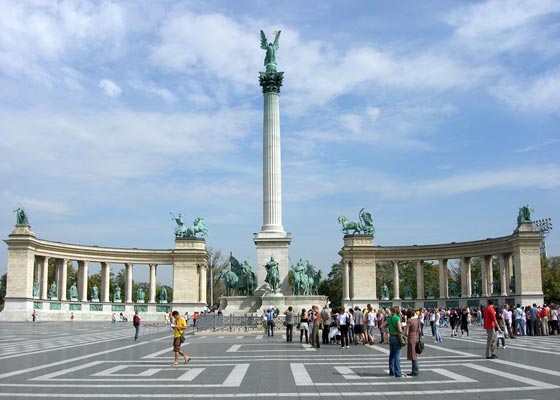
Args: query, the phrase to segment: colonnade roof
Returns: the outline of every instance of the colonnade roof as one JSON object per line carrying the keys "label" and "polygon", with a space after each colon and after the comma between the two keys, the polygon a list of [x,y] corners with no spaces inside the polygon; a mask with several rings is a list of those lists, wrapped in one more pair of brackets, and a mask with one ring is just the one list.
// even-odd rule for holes
{"label": "colonnade roof", "polygon": [[[53,258],[60,258],[79,261],[98,262],[106,262],[120,264],[147,264],[172,265],[185,254],[185,250],[181,249],[148,249],[102,247],[94,245],[79,245],[38,239],[32,235],[28,236],[10,235],[9,239],[4,241],[11,246],[18,243],[32,249],[36,256],[45,256]],[[188,251],[192,256],[192,251],[201,253],[201,262],[206,259],[206,250],[199,251],[195,250]]]}
{"label": "colonnade roof", "polygon": [[[364,257],[373,258],[377,261],[413,261],[424,260],[457,259],[468,257],[476,257],[489,256],[512,253],[513,251],[516,234],[495,238],[465,242],[454,242],[442,244],[415,245],[395,246],[381,246],[373,245],[373,238],[368,245],[366,240],[362,240],[356,236],[348,235],[344,237],[344,246],[338,254],[342,257]],[[540,240],[537,234],[536,240]],[[355,242],[354,238],[358,238]]]}

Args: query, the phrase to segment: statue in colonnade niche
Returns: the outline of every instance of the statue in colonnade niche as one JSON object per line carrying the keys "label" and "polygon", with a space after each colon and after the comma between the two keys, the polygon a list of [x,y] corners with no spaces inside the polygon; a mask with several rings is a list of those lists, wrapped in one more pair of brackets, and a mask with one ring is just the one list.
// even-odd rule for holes
{"label": "statue in colonnade niche", "polygon": [[53,281],[50,287],[49,292],[49,297],[52,298],[56,298],[57,296],[57,286],[55,282],[56,281]]}
{"label": "statue in colonnade niche", "polygon": [[524,207],[519,208],[519,212],[517,220],[518,224],[525,223],[531,223],[532,221],[532,214],[535,210],[528,205],[522,206]]}
{"label": "statue in colonnade niche", "polygon": [[473,280],[471,285],[472,291],[472,297],[478,297],[478,284],[476,280]]}
{"label": "statue in colonnade niche", "polygon": [[493,294],[499,294],[501,289],[499,280],[495,279],[492,284],[493,290]]}
{"label": "statue in colonnade niche", "polygon": [[33,286],[33,297],[38,297],[39,293],[40,284],[36,281],[34,281]]}
{"label": "statue in colonnade niche", "polygon": [[99,300],[99,291],[96,285],[94,284],[91,291],[91,300]]}
{"label": "statue in colonnade niche", "polygon": [[73,299],[77,299],[78,297],[78,290],[76,284],[77,283],[73,283],[70,288],[69,293],[70,291],[70,298]]}
{"label": "statue in colonnade niche", "polygon": [[29,225],[28,217],[27,216],[23,207],[19,207],[14,211],[16,214],[16,224],[19,225]]}
{"label": "statue in colonnade niche", "polygon": [[431,298],[435,297],[435,292],[434,287],[432,283],[430,283],[428,287],[428,297],[433,297]]}
{"label": "statue in colonnade niche", "polygon": [[167,291],[165,287],[166,286],[162,286],[160,292],[160,303],[167,302]]}
{"label": "statue in colonnade niche", "polygon": [[121,290],[120,286],[116,286],[115,288],[114,297],[114,302],[120,302],[121,300]]}
{"label": "statue in colonnade niche", "polygon": [[405,299],[411,299],[412,297],[412,289],[411,285],[405,285],[404,291],[404,295]]}
{"label": "statue in colonnade niche", "polygon": [[383,283],[381,290],[381,294],[382,300],[388,300],[389,298],[389,294],[388,285],[387,287],[386,283]]}
{"label": "statue in colonnade niche", "polygon": [[450,297],[457,297],[457,287],[455,281],[451,281],[450,286],[449,284]]}
{"label": "statue in colonnade niche", "polygon": [[137,302],[144,302],[145,300],[145,294],[144,290],[142,286],[139,286],[137,289]]}

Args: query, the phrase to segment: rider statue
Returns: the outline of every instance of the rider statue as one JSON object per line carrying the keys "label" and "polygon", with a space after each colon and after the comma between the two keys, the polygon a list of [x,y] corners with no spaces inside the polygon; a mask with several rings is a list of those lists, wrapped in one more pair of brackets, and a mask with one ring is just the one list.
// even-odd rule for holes
{"label": "rider statue", "polygon": [[29,222],[26,214],[24,209],[22,207],[18,207],[14,212],[16,213],[16,224],[19,225],[29,225]]}
{"label": "rider statue", "polygon": [[532,221],[532,214],[535,210],[528,205],[522,206],[524,207],[519,208],[519,212],[517,220],[518,224],[525,223],[531,223]]}
{"label": "rider statue", "polygon": [[265,282],[269,283],[269,284],[274,292],[278,289],[278,286],[280,282],[279,279],[279,274],[278,263],[273,259],[275,258],[271,257],[270,261],[265,264],[264,267],[266,269],[267,273],[265,280]]}

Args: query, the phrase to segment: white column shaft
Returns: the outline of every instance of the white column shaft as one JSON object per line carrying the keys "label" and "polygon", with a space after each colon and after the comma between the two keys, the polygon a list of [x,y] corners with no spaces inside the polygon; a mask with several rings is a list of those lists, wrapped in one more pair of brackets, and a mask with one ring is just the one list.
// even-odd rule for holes
{"label": "white column shaft", "polygon": [[350,300],[349,293],[349,261],[345,261],[344,263],[343,280],[343,300]]}
{"label": "white column shaft", "polygon": [[416,270],[417,276],[417,299],[421,299],[420,300],[424,299],[424,274],[423,261],[418,259],[417,264]]}
{"label": "white column shaft", "polygon": [[108,302],[110,301],[109,297],[110,291],[110,264],[107,262],[102,262],[101,265],[101,274],[102,278],[101,289],[101,296],[102,294],[101,301],[104,302]]}
{"label": "white column shaft", "polygon": [[199,302],[206,304],[207,303],[206,296],[206,281],[207,269],[205,264],[199,266]]}
{"label": "white column shaft", "polygon": [[506,279],[507,271],[507,255],[505,254],[501,254],[500,257],[500,277],[499,282],[500,280],[501,291],[500,295],[503,296],[507,296],[507,293],[508,283]]}
{"label": "white column shaft", "polygon": [[157,269],[157,265],[155,264],[151,264],[149,265],[150,269],[150,277],[149,298],[149,303],[155,303],[156,293],[157,280],[156,277]]}
{"label": "white column shaft", "polygon": [[44,300],[47,299],[48,287],[48,264],[49,258],[46,256],[42,258],[41,264],[41,268],[40,293],[40,298]]}
{"label": "white column shaft", "polygon": [[489,292],[488,271],[489,265],[491,269],[491,256],[482,256],[481,259],[481,296],[484,297],[488,297]]}
{"label": "white column shaft", "polygon": [[68,260],[66,259],[60,259],[59,263],[60,267],[60,281],[58,282],[59,290],[59,299],[64,301],[67,300],[67,266]]}
{"label": "white column shaft", "polygon": [[132,303],[132,291],[133,285],[132,287],[133,279],[133,264],[126,263],[125,266],[126,275],[125,276],[125,302],[128,303]]}
{"label": "white column shaft", "polygon": [[393,299],[395,300],[399,300],[400,298],[400,281],[399,268],[398,261],[393,261]]}
{"label": "white column shaft", "polygon": [[282,221],[282,190],[281,167],[280,119],[279,102],[279,93],[267,92],[264,96],[263,137],[263,222],[262,231],[279,232],[284,232]]}
{"label": "white column shaft", "polygon": [[440,259],[439,262],[439,288],[440,296],[438,296],[442,299],[447,299],[448,297],[448,273],[447,264],[448,260],[446,259]]}
{"label": "white column shaft", "polygon": [[89,265],[88,261],[79,261],[78,266],[79,264],[79,291],[80,301],[84,302],[88,301],[88,280],[89,274],[88,269]]}

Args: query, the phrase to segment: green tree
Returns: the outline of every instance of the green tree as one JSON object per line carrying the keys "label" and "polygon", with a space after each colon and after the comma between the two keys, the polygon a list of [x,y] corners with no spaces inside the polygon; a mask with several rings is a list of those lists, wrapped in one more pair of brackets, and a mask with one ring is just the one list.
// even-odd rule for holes
{"label": "green tree", "polygon": [[6,273],[2,275],[0,279],[0,311],[3,309],[4,305],[4,300],[6,293],[7,277],[7,273]]}
{"label": "green tree", "polygon": [[226,289],[223,281],[219,277],[220,270],[227,268],[229,264],[229,258],[225,260],[220,250],[215,250],[212,248],[208,249],[210,256],[208,263],[207,292],[208,299],[211,292],[210,288],[211,282],[213,285],[213,298],[209,299],[211,308],[215,306],[219,306],[220,298],[221,297],[226,295]]}
{"label": "green tree", "polygon": [[318,292],[320,295],[324,295],[328,297],[331,302],[331,307],[340,307],[342,304],[342,289],[343,267],[342,263],[334,263],[326,279],[320,282]]}
{"label": "green tree", "polygon": [[549,303],[553,302],[556,303],[560,302],[560,257],[551,257],[547,259],[543,257],[541,261],[541,265],[542,283],[545,302]]}

